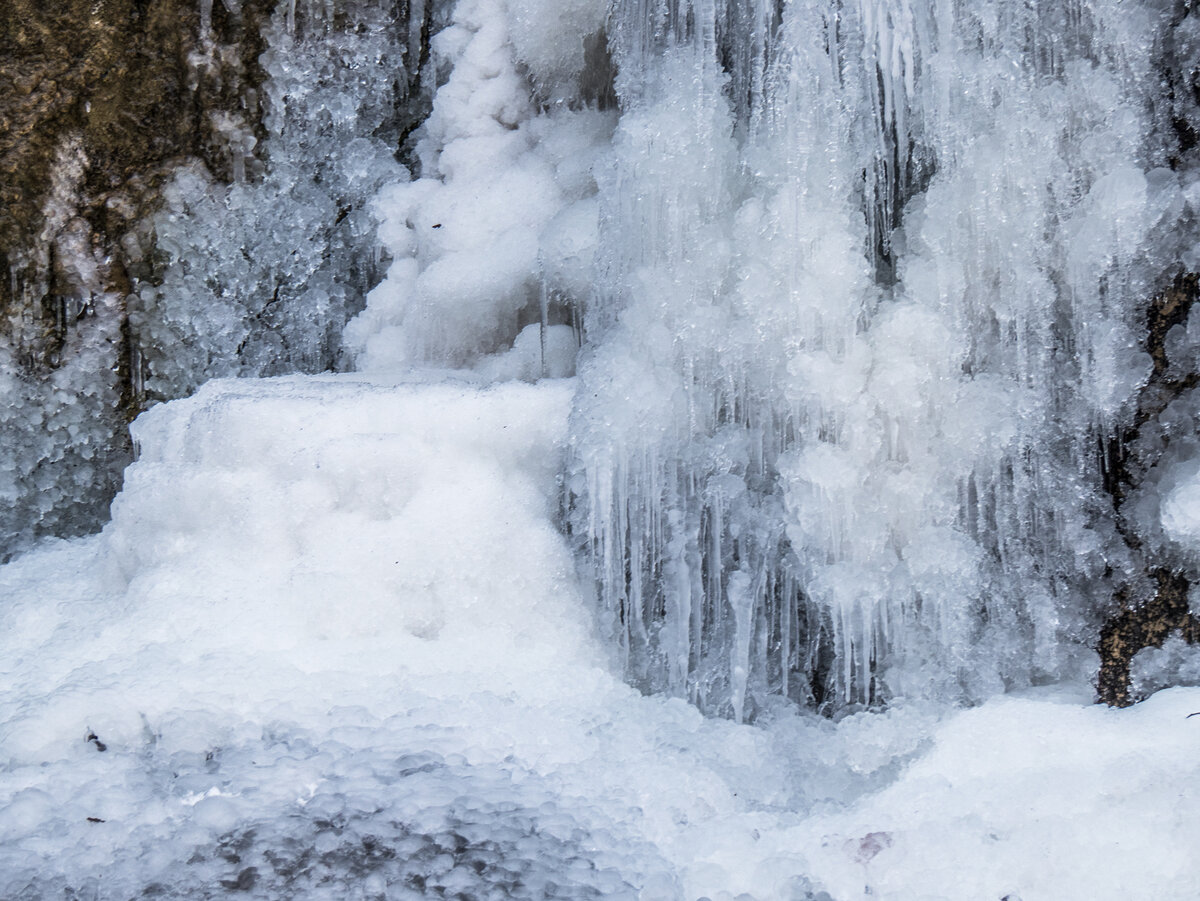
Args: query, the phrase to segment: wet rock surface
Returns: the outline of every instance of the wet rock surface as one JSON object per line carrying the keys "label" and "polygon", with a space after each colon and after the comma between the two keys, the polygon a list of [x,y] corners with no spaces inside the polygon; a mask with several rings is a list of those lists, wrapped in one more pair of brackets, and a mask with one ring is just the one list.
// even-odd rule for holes
{"label": "wet rock surface", "polygon": [[125,426],[140,409],[130,364],[132,352],[124,308],[133,280],[150,275],[152,236],[140,225],[159,202],[159,188],[178,161],[195,157],[218,173],[229,169],[212,112],[227,109],[261,130],[259,32],[274,3],[265,0],[247,0],[234,16],[220,3],[202,24],[198,4],[174,0],[37,3],[15,0],[0,7],[0,205],[0,261],[6,270],[0,282],[0,376],[7,400],[0,415],[0,490],[8,501],[0,522],[0,558],[47,534],[68,535],[89,531],[100,523],[132,452]]}
{"label": "wet rock surface", "polygon": [[[268,0],[247,0],[235,17],[220,3],[214,5],[209,26],[202,31],[197,3],[174,0],[114,0],[44,4],[15,0],[0,7],[0,195],[7,213],[0,225],[0,246],[19,277],[0,286],[0,298],[8,309],[40,288],[68,287],[50,265],[38,243],[53,242],[61,230],[46,211],[54,173],[66,145],[74,145],[82,158],[73,213],[88,223],[99,246],[117,239],[144,208],[165,165],[184,155],[199,156],[213,169],[222,169],[220,141],[214,139],[210,113],[222,109],[237,111],[261,129],[259,93],[262,71],[256,59],[264,49],[260,29],[275,3]],[[111,288],[122,287],[118,271],[111,276]]]}
{"label": "wet rock surface", "polygon": [[[103,521],[132,452],[126,425],[149,404],[187,393],[212,376],[322,370],[337,366],[340,329],[375,279],[370,220],[361,211],[376,185],[363,178],[351,185],[319,147],[322,136],[336,143],[364,124],[373,146],[353,161],[396,154],[425,112],[418,88],[436,4],[422,5],[422,21],[410,22],[409,3],[343,5],[330,15],[321,3],[279,7],[273,0],[197,3],[192,0],[79,0],[50,4],[14,0],[0,7],[0,265],[0,423],[0,560],[46,535],[71,536],[95,530]],[[299,190],[312,216],[286,233],[268,234],[270,223],[286,222],[247,187],[258,184],[283,204]],[[212,235],[241,241],[244,264],[188,282],[187,272],[210,256],[229,260],[231,248],[214,246]],[[343,98],[330,124],[319,118],[326,95]],[[323,268],[333,272],[316,278],[317,301],[305,294],[306,283]],[[272,166],[271,139],[286,143]],[[339,271],[350,271],[345,289],[337,283]],[[290,246],[277,254],[271,239]]]}

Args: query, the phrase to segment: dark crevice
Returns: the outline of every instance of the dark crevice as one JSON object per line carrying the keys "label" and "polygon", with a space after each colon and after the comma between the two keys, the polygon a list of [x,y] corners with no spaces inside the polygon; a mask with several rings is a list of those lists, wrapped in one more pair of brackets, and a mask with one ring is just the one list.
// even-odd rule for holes
{"label": "dark crevice", "polygon": [[1136,458],[1132,451],[1147,424],[1156,421],[1171,402],[1200,383],[1200,374],[1195,369],[1173,379],[1165,341],[1172,327],[1186,323],[1193,305],[1200,296],[1200,274],[1190,273],[1179,275],[1171,286],[1153,298],[1146,311],[1144,348],[1153,361],[1152,373],[1139,395],[1132,425],[1118,434],[1101,439],[1101,469],[1104,488],[1113,499],[1115,527],[1134,556],[1142,558],[1143,571],[1152,577],[1154,592],[1149,600],[1138,597],[1128,587],[1117,590],[1115,611],[1103,623],[1097,648],[1101,662],[1096,685],[1099,701],[1120,708],[1136,702],[1130,688],[1131,662],[1138,652],[1149,647],[1159,648],[1167,637],[1177,630],[1189,644],[1200,640],[1200,621],[1190,611],[1188,597],[1192,582],[1189,574],[1155,560],[1126,518],[1121,508],[1155,461]]}

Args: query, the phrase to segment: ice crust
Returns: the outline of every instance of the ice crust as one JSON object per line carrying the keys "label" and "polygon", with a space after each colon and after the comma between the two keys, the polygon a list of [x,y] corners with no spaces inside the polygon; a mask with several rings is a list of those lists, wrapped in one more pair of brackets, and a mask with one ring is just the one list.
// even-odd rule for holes
{"label": "ice crust", "polygon": [[1195,747],[1200,690],[1173,689],[1128,712],[1091,708],[1080,694],[1001,699],[969,712],[913,703],[833,721],[778,704],[753,727],[705,717],[681,700],[636,693],[596,634],[567,544],[554,527],[573,381],[487,386],[481,377],[427,372],[417,377],[340,376],[210,382],[195,397],[157,407],[134,425],[140,453],[102,535],[46,545],[0,570],[0,896],[7,898],[419,898],[842,899],[871,894],[889,899],[1193,897],[1200,875],[1190,850],[1200,838]]}

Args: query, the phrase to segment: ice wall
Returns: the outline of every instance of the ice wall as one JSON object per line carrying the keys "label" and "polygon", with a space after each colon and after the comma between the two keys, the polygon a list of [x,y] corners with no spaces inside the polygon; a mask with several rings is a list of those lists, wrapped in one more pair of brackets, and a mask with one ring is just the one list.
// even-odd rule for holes
{"label": "ice wall", "polygon": [[[1034,682],[1089,675],[1098,623],[1115,602],[1153,594],[1147,547],[1175,562],[1197,556],[1162,531],[1159,496],[1192,477],[1190,444],[1119,478],[1122,442],[1149,416],[1143,397],[1155,367],[1145,339],[1148,298],[1191,262],[1197,192],[1178,136],[1189,107],[1168,89],[1189,58],[1190,18],[1168,3],[1133,6],[1105,0],[1051,5],[902,0],[812,3],[629,0],[570,4],[462,0],[430,45],[439,83],[430,117],[415,136],[414,177],[382,189],[374,204],[391,267],[345,335],[359,367],[376,371],[432,364],[473,370],[488,379],[556,377],[580,370],[565,491],[570,532],[595,575],[599,601],[633,680],[742,720],[777,696],[833,709],[915,694],[970,699]],[[1189,337],[1174,337],[1175,364],[1188,371]],[[1138,438],[1143,446],[1164,436],[1165,425]]]}
{"label": "ice wall", "polygon": [[38,536],[76,533],[94,528],[128,459],[129,446],[121,406],[121,392],[113,374],[121,369],[121,298],[105,286],[109,263],[93,246],[90,227],[78,214],[88,159],[78,135],[69,135],[58,145],[49,193],[43,205],[37,263],[49,272],[48,284],[27,284],[17,264],[1,276],[9,281],[11,302],[0,311],[0,559],[28,546]]}
{"label": "ice wall", "polygon": [[619,2],[608,24],[622,113],[600,184],[600,258],[585,320],[586,340],[575,418],[574,527],[596,567],[599,592],[635,680],[742,718],[776,694],[826,705],[875,703],[901,693],[977,698],[1006,687],[1085,671],[1092,663],[1083,645],[1099,609],[1137,568],[1114,524],[1097,447],[1127,424],[1152,364],[1141,345],[1146,299],[1178,266],[1192,212],[1185,177],[1166,166],[1173,143],[1162,86],[1164,41],[1172,23],[1168,5],[908,2],[851,3]]}

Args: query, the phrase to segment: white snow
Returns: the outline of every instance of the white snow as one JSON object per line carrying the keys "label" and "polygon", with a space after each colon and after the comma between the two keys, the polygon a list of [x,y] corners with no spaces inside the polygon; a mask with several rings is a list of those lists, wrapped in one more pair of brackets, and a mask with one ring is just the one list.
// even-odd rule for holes
{"label": "white snow", "polygon": [[[366,310],[347,326],[346,338],[361,370],[384,371],[432,360],[444,365],[469,366],[488,355],[506,353],[530,319],[546,326],[546,306],[551,295],[560,303],[587,289],[597,226],[592,163],[612,127],[611,116],[592,109],[557,108],[539,115],[526,79],[521,76],[503,5],[487,0],[465,0],[455,6],[452,24],[434,38],[434,52],[440,64],[452,66],[448,81],[438,91],[418,145],[422,177],[386,188],[375,202],[383,240],[394,260],[384,281],[369,294]],[[517,31],[556,20],[547,4],[525,3]],[[582,25],[588,20],[564,8],[556,14]],[[564,27],[561,22],[549,31],[551,37]]]}
{"label": "white snow", "polygon": [[165,897],[194,897],[242,879],[256,897],[417,897],[439,885],[475,897],[804,898],[806,891],[897,899],[1194,897],[1200,870],[1190,851],[1200,839],[1200,717],[1200,690],[1171,690],[1128,712],[1094,708],[1086,694],[1000,699],[968,712],[900,702],[887,714],[856,714],[836,723],[780,707],[751,727],[705,718],[682,701],[640,695],[622,683],[595,631],[566,545],[554,526],[572,381],[493,386],[454,373],[425,373],[420,380],[354,376],[211,382],[192,398],[157,407],[134,425],[140,451],[106,530],[95,538],[50,544],[0,569],[5,604],[0,620],[0,896],[17,898],[93,890],[97,898],[129,897],[155,885]]}

